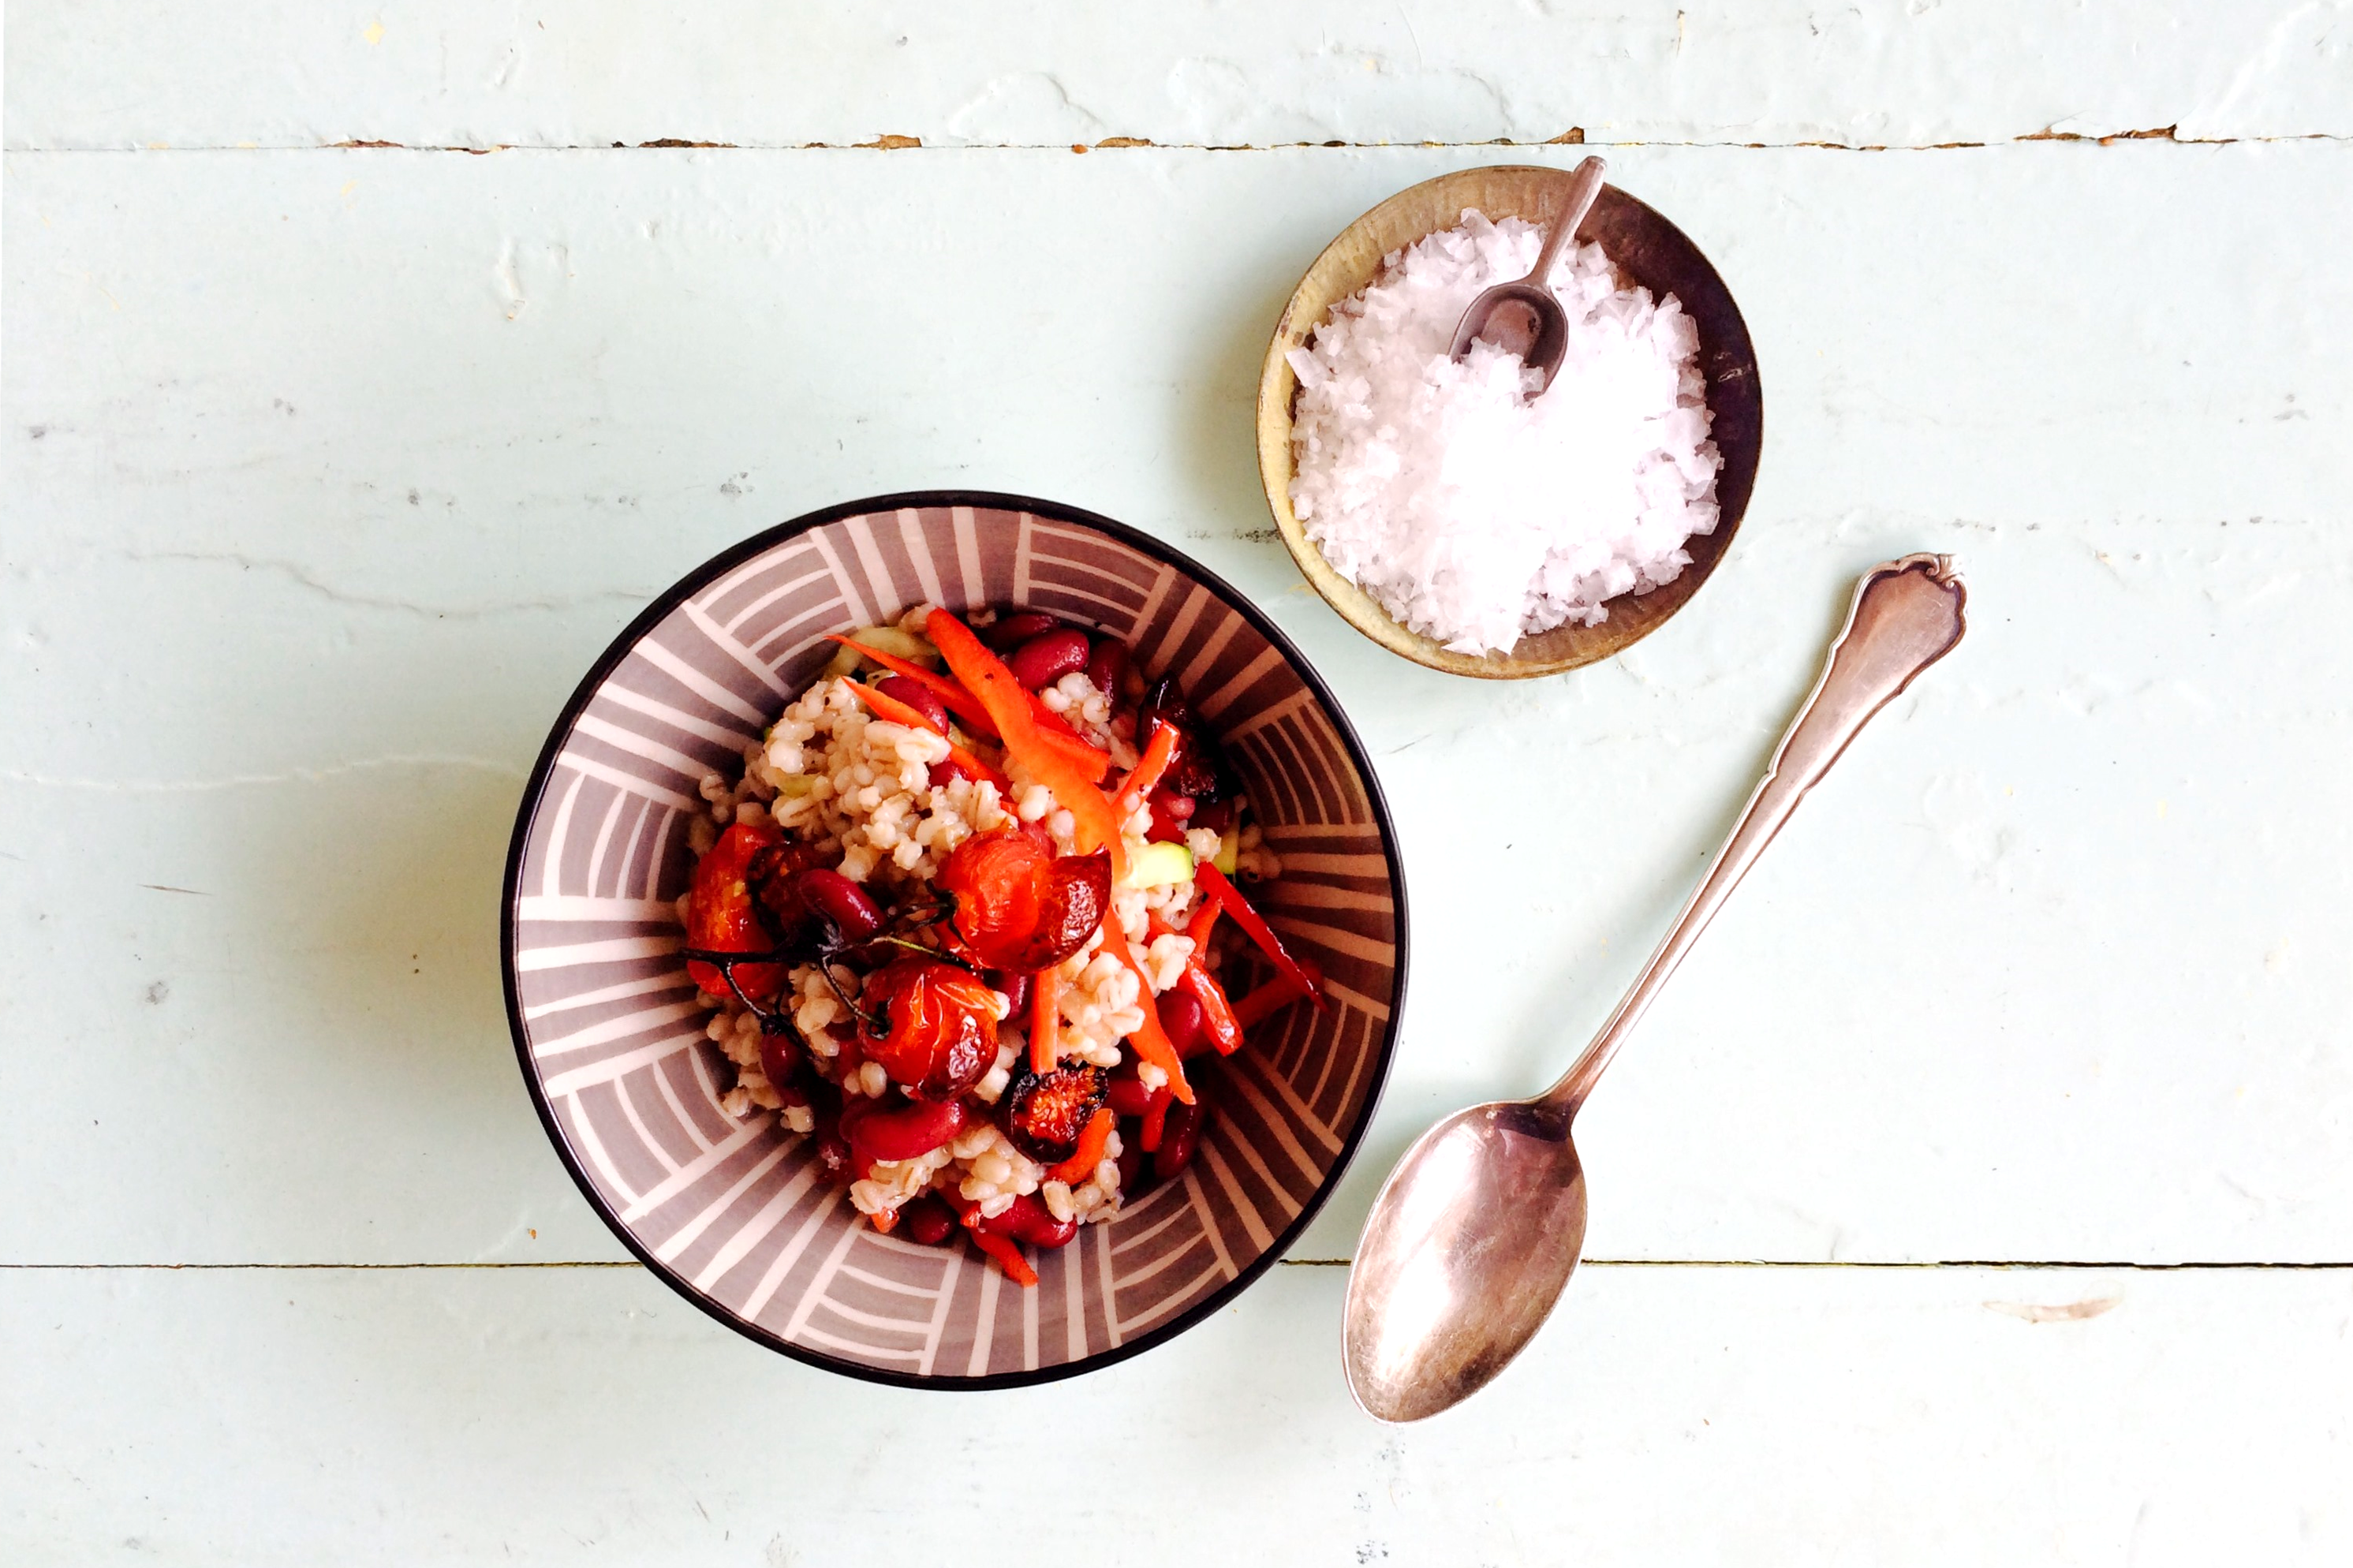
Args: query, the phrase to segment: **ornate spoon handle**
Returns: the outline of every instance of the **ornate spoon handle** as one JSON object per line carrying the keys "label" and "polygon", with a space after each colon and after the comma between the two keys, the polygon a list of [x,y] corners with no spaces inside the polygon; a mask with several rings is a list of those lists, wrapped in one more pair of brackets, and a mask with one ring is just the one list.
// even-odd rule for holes
{"label": "ornate spoon handle", "polygon": [[1789,727],[1747,805],[1703,879],[1653,955],[1594,1041],[1539,1102],[1574,1114],[1648,1005],[1709,921],[1813,784],[1820,780],[1868,721],[1957,643],[1964,633],[1966,592],[1947,555],[1915,554],[1873,568],[1858,584],[1846,626],[1831,647],[1821,677]]}

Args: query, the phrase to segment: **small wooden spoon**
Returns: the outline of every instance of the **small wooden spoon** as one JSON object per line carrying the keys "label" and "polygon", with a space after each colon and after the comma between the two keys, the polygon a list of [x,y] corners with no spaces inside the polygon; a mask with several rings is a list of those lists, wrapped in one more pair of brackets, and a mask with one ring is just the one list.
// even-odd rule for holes
{"label": "small wooden spoon", "polygon": [[1568,331],[1566,313],[1548,284],[1557,255],[1571,240],[1601,190],[1606,165],[1602,158],[1587,157],[1575,170],[1564,207],[1553,222],[1533,269],[1524,279],[1494,285],[1475,297],[1460,320],[1451,350],[1451,359],[1462,362],[1474,342],[1483,339],[1502,350],[1520,353],[1527,368],[1538,372],[1543,380],[1530,399],[1547,390],[1565,356]]}

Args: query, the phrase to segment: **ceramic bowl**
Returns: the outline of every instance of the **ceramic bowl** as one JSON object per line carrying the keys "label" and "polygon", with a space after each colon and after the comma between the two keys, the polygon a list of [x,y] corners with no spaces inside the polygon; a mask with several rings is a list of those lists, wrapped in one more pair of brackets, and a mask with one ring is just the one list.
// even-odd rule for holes
{"label": "ceramic bowl", "polygon": [[1659,294],[1674,293],[1698,326],[1714,438],[1725,460],[1716,489],[1722,519],[1713,533],[1688,542],[1691,563],[1671,584],[1609,601],[1608,619],[1597,626],[1567,626],[1524,638],[1507,653],[1479,656],[1455,652],[1397,622],[1373,597],[1335,571],[1310,541],[1292,509],[1289,489],[1293,474],[1292,415],[1298,382],[1285,356],[1303,345],[1334,306],[1374,281],[1387,256],[1439,230],[1457,226],[1465,208],[1545,225],[1552,219],[1571,180],[1567,169],[1498,165],[1456,172],[1415,185],[1366,212],[1329,245],[1303,279],[1278,322],[1263,363],[1257,408],[1257,436],[1261,481],[1279,531],[1310,584],[1357,630],[1407,658],[1451,673],[1504,679],[1553,674],[1611,657],[1649,634],[1694,597],[1727,549],[1751,496],[1761,443],[1762,405],[1754,352],[1737,305],[1707,258],[1673,225],[1640,201],[1607,184],[1577,231],[1579,243],[1599,242],[1624,276]]}
{"label": "ceramic bowl", "polygon": [[[791,521],[724,552],[662,595],[600,657],[559,718],[524,792],[507,868],[502,942],[508,1009],[523,1077],[551,1140],[589,1202],[649,1269],[722,1323],[792,1357],[864,1378],[924,1385],[995,1386],[1046,1380],[1103,1365],[1169,1339],[1232,1299],[1292,1244],[1336,1184],[1371,1117],[1388,1067],[1406,973],[1406,904],[1394,833],[1370,763],[1329,690],[1270,620],[1231,588],[1166,544],[1104,518],[1041,501],[991,494],[922,493],[855,501]],[[1324,966],[1335,1005],[1324,1014],[1296,1005],[1268,1020],[1225,1065],[1211,1128],[1191,1166],[1060,1250],[1035,1254],[1040,1283],[1025,1290],[965,1247],[929,1247],[873,1232],[767,1111],[739,1121],[720,1106],[733,1070],[706,1037],[671,904],[690,877],[687,828],[705,771],[739,771],[744,750],[832,655],[825,636],[885,621],[921,602],[1039,608],[1126,637],[1150,674],[1174,673],[1222,741],[1285,870],[1258,899],[1272,924]]]}

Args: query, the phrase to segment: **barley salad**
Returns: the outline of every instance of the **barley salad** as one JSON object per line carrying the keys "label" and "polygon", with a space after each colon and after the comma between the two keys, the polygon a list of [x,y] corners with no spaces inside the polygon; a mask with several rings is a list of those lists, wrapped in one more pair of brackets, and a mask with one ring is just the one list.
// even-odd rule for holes
{"label": "barley salad", "polygon": [[1174,680],[1147,680],[1121,640],[1032,609],[958,616],[928,605],[844,638],[837,658],[746,752],[741,775],[706,774],[688,841],[696,865],[677,908],[709,1034],[737,1070],[722,1105],[738,1118],[774,1111],[875,1229],[930,1246],[966,1237],[1023,1285],[1037,1279],[1023,1247],[1060,1247],[1144,1188],[1184,1172],[1209,1116],[1216,1066],[1256,1023],[1303,998],[1323,1007],[1321,975],[1290,953],[1240,887],[1281,876],[1233,774]]}

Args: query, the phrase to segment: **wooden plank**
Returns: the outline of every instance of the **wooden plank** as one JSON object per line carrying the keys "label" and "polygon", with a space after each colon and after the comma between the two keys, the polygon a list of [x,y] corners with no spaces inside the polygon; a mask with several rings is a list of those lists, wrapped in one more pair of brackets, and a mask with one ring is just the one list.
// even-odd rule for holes
{"label": "wooden plank", "polygon": [[1417,0],[1378,8],[1332,0],[1240,8],[1194,0],[1136,7],[956,7],[894,0],[791,5],[719,0],[676,14],[608,1],[537,12],[434,0],[377,11],[246,0],[193,9],[125,0],[21,0],[10,8],[6,134],[10,147],[308,145],[364,139],[430,146],[638,144],[663,139],[782,147],[915,137],[927,145],[1093,143],[1113,136],[1182,144],[1546,141],[1577,130],[1596,142],[1932,145],[2061,132],[2098,136],[2172,127],[2190,137],[2288,136],[2353,132],[2343,7],[2274,0],[2164,7],[2116,0],[2065,5],[1867,0],[1830,8],[1796,0]]}
{"label": "wooden plank", "polygon": [[1550,1075],[1646,951],[1810,680],[1854,571],[1913,548],[1957,551],[1974,587],[1972,638],[1859,743],[1704,943],[1595,1102],[1579,1138],[1594,1174],[1594,1251],[1608,1257],[2342,1260],[2353,1208],[2340,1107],[2353,1090],[2344,769],[2353,729],[2342,695],[2353,483],[2353,324],[2324,302],[2353,296],[2352,148],[2324,142],[2221,148],[2027,146],[1915,160],[1691,148],[1629,152],[1620,179],[1688,227],[1732,279],[1759,342],[1770,437],[1757,504],[1724,570],[1685,615],[1624,660],[1558,681],[1485,688],[1409,668],[1341,626],[1269,537],[1250,451],[1250,398],[1265,332],[1303,266],[1347,218],[1397,187],[1487,153],[799,154],[14,153],[6,160],[0,613],[19,640],[0,671],[7,1051],[0,1056],[0,1260],[387,1261],[614,1256],[554,1164],[512,1081],[491,949],[500,856],[520,778],[576,677],[646,596],[724,543],[816,504],[922,484],[991,484],[1091,504],[1176,541],[1270,606],[1333,681],[1377,758],[1407,844],[1419,950],[1400,1066],[1364,1161],[1303,1252],[1340,1257],[1388,1161],[1440,1110]]}
{"label": "wooden plank", "polygon": [[[2140,1272],[1634,1268],[1589,1270],[1521,1363],[1471,1404],[1420,1426],[1381,1428],[1347,1404],[1335,1354],[1342,1270],[1290,1268],[1181,1340],[1101,1374],[978,1400],[856,1384],[779,1359],[726,1333],[633,1268],[396,1271],[11,1271],[0,1299],[10,1464],[0,1468],[0,1556],[26,1567],[90,1562],[105,1548],[152,1563],[721,1562],[850,1568],[885,1541],[902,1561],[948,1561],[997,1532],[1023,1557],[1180,1565],[1206,1561],[1650,1564],[1663,1562],[2327,1563],[2353,1552],[2348,1276],[2342,1271]],[[1094,1454],[1103,1484],[1056,1482],[1045,1452]]]}

